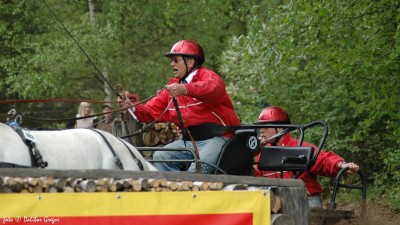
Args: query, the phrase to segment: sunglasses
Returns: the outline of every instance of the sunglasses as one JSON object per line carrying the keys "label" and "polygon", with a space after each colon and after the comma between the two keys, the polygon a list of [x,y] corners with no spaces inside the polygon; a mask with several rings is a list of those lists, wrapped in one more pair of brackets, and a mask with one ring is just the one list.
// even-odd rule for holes
{"label": "sunglasses", "polygon": [[184,58],[171,58],[171,61],[177,64],[178,63],[184,60],[182,59]]}

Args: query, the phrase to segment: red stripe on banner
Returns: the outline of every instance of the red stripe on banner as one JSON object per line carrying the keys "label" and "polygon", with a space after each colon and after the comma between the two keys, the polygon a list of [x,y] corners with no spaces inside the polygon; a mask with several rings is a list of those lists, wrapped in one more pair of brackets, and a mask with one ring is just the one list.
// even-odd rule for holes
{"label": "red stripe on banner", "polygon": [[206,214],[200,215],[196,214],[186,215],[159,215],[137,216],[99,216],[77,217],[26,217],[28,216],[20,217],[4,217],[2,222],[2,224],[17,225],[17,224],[46,225],[50,224],[57,225],[108,225],[112,224],[125,225],[131,225],[135,224],[142,225],[195,225],[219,225],[223,224],[236,225],[253,225],[253,213],[236,213],[234,214]]}

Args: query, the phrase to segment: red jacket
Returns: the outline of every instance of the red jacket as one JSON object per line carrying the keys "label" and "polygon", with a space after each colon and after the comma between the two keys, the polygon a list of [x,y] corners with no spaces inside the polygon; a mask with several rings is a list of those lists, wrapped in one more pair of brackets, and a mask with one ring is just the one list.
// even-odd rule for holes
{"label": "red jacket", "polygon": [[[233,105],[226,91],[224,82],[222,80],[216,73],[206,68],[202,67],[197,70],[197,71],[190,83],[185,84],[187,92],[187,94],[179,96],[177,98],[184,123],[186,128],[187,127],[198,125],[205,123],[214,123],[225,126],[236,126],[241,124],[234,110]],[[165,89],[145,104],[138,104],[136,107],[135,113],[139,121],[146,122],[152,122],[158,118],[165,110],[172,99],[168,92]],[[161,122],[167,122],[171,121],[177,125],[180,125],[173,101],[169,106],[167,112],[158,120]],[[179,79],[173,77],[168,84],[179,83]],[[232,132],[225,136],[232,136]]]}
{"label": "red jacket", "polygon": [[[320,194],[323,190],[317,179],[317,176],[322,176],[331,177],[336,176],[339,171],[338,163],[346,161],[342,157],[332,152],[328,152],[320,151],[319,155],[315,163],[315,165],[311,168],[310,173],[305,172],[298,178],[304,181],[307,191],[309,195],[313,195]],[[280,171],[259,171],[257,165],[255,167],[255,174],[257,177],[280,178]],[[281,146],[297,146],[298,140],[291,137],[289,133],[283,137],[283,141]],[[293,172],[284,172],[283,178],[292,178]],[[303,142],[302,146],[313,146],[316,154],[317,147],[308,143]],[[256,160],[259,161],[260,155],[259,153]]]}

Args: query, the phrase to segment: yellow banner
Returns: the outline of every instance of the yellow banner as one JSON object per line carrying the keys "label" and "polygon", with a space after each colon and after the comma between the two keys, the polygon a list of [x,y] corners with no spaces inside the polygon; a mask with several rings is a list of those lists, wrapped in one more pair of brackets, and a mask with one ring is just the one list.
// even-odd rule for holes
{"label": "yellow banner", "polygon": [[144,224],[148,225],[187,224],[195,225],[200,224],[210,224],[265,225],[270,225],[270,195],[268,191],[215,191],[193,192],[124,192],[102,193],[57,193],[25,194],[0,194],[0,214],[1,224],[57,224],[61,225],[68,224],[134,224]]}

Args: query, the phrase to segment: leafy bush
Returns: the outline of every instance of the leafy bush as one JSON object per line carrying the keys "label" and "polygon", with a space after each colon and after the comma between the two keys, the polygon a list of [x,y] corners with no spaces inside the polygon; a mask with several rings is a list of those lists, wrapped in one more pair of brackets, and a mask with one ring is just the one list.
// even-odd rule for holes
{"label": "leafy bush", "polygon": [[[399,183],[399,174],[400,115],[399,110],[400,70],[399,63],[400,43],[398,2],[390,0],[376,1],[353,1],[339,2],[323,0],[324,1],[291,1],[273,8],[257,5],[252,8],[252,13],[245,18],[249,20],[248,34],[232,38],[221,59],[220,69],[228,81],[228,89],[242,119],[246,124],[254,121],[264,104],[276,104],[288,110],[293,123],[306,123],[316,120],[324,120],[329,125],[330,135],[325,147],[338,153],[350,161],[358,162],[371,184],[375,179],[378,185],[385,185],[388,198],[394,202],[399,199],[394,195],[398,189],[391,184]],[[373,176],[373,172],[381,175],[389,172],[390,176]]]}

